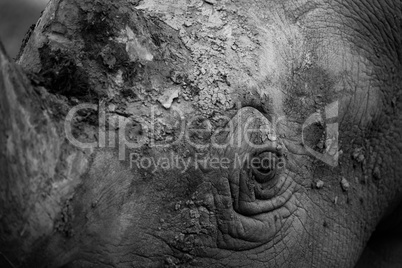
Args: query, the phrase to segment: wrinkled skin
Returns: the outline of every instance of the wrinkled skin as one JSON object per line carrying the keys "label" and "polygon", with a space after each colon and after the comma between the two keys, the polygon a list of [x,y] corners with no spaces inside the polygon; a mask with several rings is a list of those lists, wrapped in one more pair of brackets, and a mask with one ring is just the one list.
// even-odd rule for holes
{"label": "wrinkled skin", "polygon": [[[2,219],[2,252],[13,263],[28,267],[242,267],[354,267],[375,229],[383,220],[394,223],[388,228],[398,228],[399,220],[391,214],[399,205],[402,187],[401,174],[402,125],[400,91],[401,75],[401,3],[397,1],[370,2],[356,1],[245,1],[209,3],[193,1],[189,5],[188,14],[178,6],[151,0],[130,4],[125,1],[116,1],[112,4],[96,5],[90,1],[52,1],[17,61],[36,83],[25,87],[47,106],[44,110],[23,101],[10,99],[31,113],[45,114],[47,123],[35,121],[30,131],[16,123],[4,128],[32,136],[7,136],[7,153],[12,156],[12,148],[31,142],[41,164],[39,170],[12,168],[1,176],[21,178],[21,184],[29,188],[40,179],[47,186],[37,190],[39,206],[14,217],[8,216]],[[138,125],[127,127],[135,139],[144,142],[141,148],[110,147],[86,149],[75,146],[65,139],[64,118],[75,104],[99,101],[107,109],[108,120],[136,119]],[[209,156],[229,159],[228,168],[191,165],[187,170],[142,168],[135,164],[135,156],[161,158],[170,157],[172,152],[186,159]],[[180,132],[179,121],[203,130],[166,148],[151,146],[149,128],[155,122],[171,128],[157,133],[159,142],[167,142],[169,134],[175,140]],[[100,126],[89,121],[88,114],[79,116],[72,128],[75,139],[87,143],[103,139],[95,134]],[[270,152],[282,165],[260,174],[245,163],[234,165],[246,155],[259,156]],[[171,106],[162,107],[160,99],[165,93],[177,89],[181,93]],[[23,208],[25,203],[3,196],[4,211],[12,211],[14,202]],[[3,104],[1,109],[13,111],[10,122],[20,122],[25,115]],[[23,148],[18,157],[32,161],[29,150]],[[323,118],[320,123],[307,121],[315,113]],[[233,143],[218,149],[213,142],[215,135],[220,144]],[[152,105],[158,111],[156,119],[149,116]],[[119,46],[109,40],[122,40],[130,45]],[[31,174],[40,174],[31,182],[24,181]],[[11,157],[6,157],[1,165],[11,165]],[[190,122],[192,114],[204,119]],[[231,121],[219,120],[219,115],[229,117]],[[119,128],[111,124],[109,130],[118,132]],[[8,65],[6,57],[2,56],[2,66]],[[4,231],[12,221],[11,232]],[[194,143],[207,145],[200,149]],[[17,231],[23,238],[14,238]]]}

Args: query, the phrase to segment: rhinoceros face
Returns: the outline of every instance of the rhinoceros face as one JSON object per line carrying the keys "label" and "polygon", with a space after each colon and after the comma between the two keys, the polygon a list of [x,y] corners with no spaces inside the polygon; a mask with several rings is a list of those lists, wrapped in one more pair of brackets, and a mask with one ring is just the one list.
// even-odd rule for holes
{"label": "rhinoceros face", "polygon": [[[26,149],[27,160],[37,164],[33,151],[37,148],[40,167],[31,172],[42,187],[32,199],[39,200],[33,210],[24,214],[33,224],[14,228],[26,235],[23,250],[27,255],[23,263],[52,267],[241,267],[353,267],[377,225],[398,202],[401,189],[400,146],[399,86],[401,81],[400,30],[391,25],[400,25],[400,3],[389,1],[375,5],[348,1],[316,2],[264,1],[239,2],[217,1],[188,1],[186,5],[154,0],[139,1],[54,1],[49,4],[18,61],[31,75],[41,101],[49,107],[43,112],[50,128],[31,127],[23,142],[39,133],[32,150]],[[20,140],[12,136],[7,142],[10,156]],[[30,123],[25,111],[16,109],[15,114]],[[52,142],[42,138],[53,134]]]}
{"label": "rhinoceros face", "polygon": [[[311,162],[302,159],[286,145],[286,139],[268,118],[254,108],[246,107],[241,109],[221,128],[207,136],[205,128],[190,128],[185,135],[188,140],[186,144],[172,145],[160,144],[145,150],[141,147],[137,149],[128,149],[125,154],[128,159],[119,160],[119,152],[101,151],[95,154],[92,165],[83,184],[72,200],[73,206],[70,227],[71,236],[67,241],[75,249],[71,265],[85,264],[99,258],[106,263],[114,263],[126,258],[135,266],[181,265],[185,266],[227,263],[234,266],[240,263],[254,265],[257,260],[268,264],[285,265],[293,258],[304,259],[307,249],[300,248],[300,244],[307,243],[312,248],[311,234],[316,231],[331,233],[329,225],[340,228],[325,216],[325,203],[313,203],[310,192],[317,192],[311,189],[312,175],[305,167]],[[74,219],[75,215],[85,215],[85,219]],[[57,243],[67,243],[65,238],[60,238]],[[331,200],[327,200],[330,206],[335,207]],[[319,219],[314,219],[313,214],[319,215]],[[276,259],[283,254],[283,260]],[[204,121],[202,125],[209,125]]]}
{"label": "rhinoceros face", "polygon": [[[272,119],[251,106],[240,109],[215,132],[208,131],[209,122],[197,120],[199,128],[195,128],[192,121],[184,136],[185,143],[173,141],[169,145],[155,142],[153,147],[126,148],[124,158],[118,150],[103,149],[95,153],[91,166],[81,186],[69,204],[73,208],[68,223],[68,234],[53,237],[57,250],[68,247],[73,253],[66,262],[71,266],[105,263],[117,265],[125,259],[134,267],[185,266],[236,266],[240,264],[258,266],[292,266],[296,263],[307,266],[314,262],[337,266],[329,256],[333,250],[345,257],[345,265],[356,261],[367,237],[363,228],[372,228],[357,211],[366,206],[363,193],[359,187],[365,187],[364,183],[343,172],[342,154],[338,149],[333,153],[337,137],[325,146],[323,151],[313,152],[308,143],[317,133],[317,129],[309,130],[308,119],[301,131],[303,144],[286,135],[288,130],[285,122],[274,124]],[[321,122],[319,114],[312,114],[313,123]],[[329,123],[326,133],[334,133]],[[355,175],[357,167],[348,166]],[[141,133],[137,135],[136,143],[141,140]],[[327,111],[333,111],[334,106],[330,105]]]}

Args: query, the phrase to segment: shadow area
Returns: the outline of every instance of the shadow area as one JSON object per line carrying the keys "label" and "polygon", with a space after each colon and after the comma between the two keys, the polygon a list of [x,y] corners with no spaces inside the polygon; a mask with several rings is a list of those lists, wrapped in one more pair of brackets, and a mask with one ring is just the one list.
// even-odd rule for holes
{"label": "shadow area", "polygon": [[0,0],[0,37],[7,51],[11,58],[15,59],[20,49],[24,37],[32,25],[36,23],[39,18],[47,3],[47,0]]}

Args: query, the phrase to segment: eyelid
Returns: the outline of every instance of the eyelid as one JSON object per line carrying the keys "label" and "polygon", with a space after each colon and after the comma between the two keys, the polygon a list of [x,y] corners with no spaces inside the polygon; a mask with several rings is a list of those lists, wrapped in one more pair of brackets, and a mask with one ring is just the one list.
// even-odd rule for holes
{"label": "eyelid", "polygon": [[286,149],[280,142],[276,141],[272,142],[270,142],[263,145],[265,146],[260,145],[256,148],[254,150],[254,155],[258,155],[262,154],[266,152],[269,152],[277,154],[278,156],[282,156],[285,153]]}
{"label": "eyelid", "polygon": [[271,170],[269,173],[263,173],[254,168],[252,168],[255,180],[259,183],[265,183],[274,178],[276,174],[276,168]]}

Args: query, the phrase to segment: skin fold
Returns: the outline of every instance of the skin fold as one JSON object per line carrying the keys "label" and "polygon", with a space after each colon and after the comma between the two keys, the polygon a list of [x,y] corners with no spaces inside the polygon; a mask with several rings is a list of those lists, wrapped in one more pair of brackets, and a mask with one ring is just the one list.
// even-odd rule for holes
{"label": "skin fold", "polygon": [[[184,1],[120,1],[55,0],[50,2],[25,45],[15,65],[1,48],[0,105],[2,125],[0,138],[1,156],[0,249],[2,261],[12,267],[354,267],[376,229],[375,237],[399,228],[400,219],[396,216],[402,195],[400,86],[402,81],[401,54],[402,7],[399,1]],[[264,159],[272,166],[250,165],[253,159]],[[401,247],[393,240],[380,255]],[[370,244],[363,256],[374,258],[370,252],[378,250]],[[212,159],[226,160],[216,165]]]}

